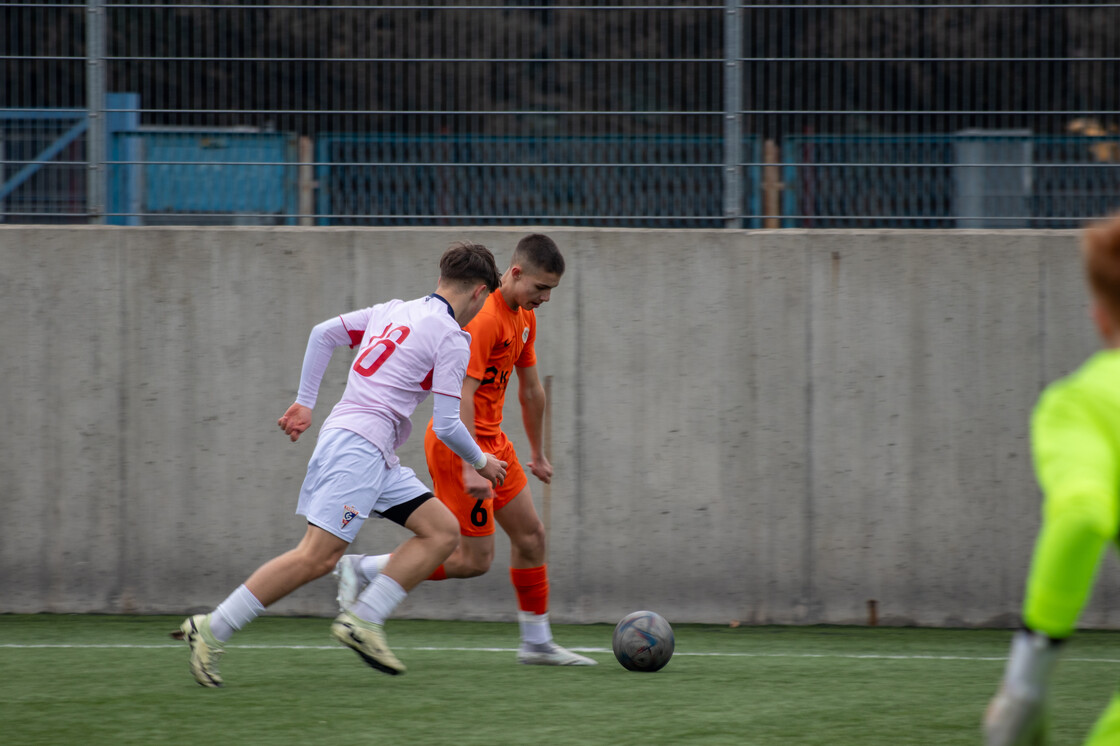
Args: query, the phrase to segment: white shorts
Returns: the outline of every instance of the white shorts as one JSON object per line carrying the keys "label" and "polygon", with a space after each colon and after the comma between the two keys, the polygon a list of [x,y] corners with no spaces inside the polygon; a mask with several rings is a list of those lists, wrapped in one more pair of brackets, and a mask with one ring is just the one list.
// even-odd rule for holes
{"label": "white shorts", "polygon": [[389,468],[381,451],[369,441],[352,431],[333,428],[320,432],[300,493],[296,514],[306,516],[308,522],[348,542],[353,542],[364,520],[375,513],[382,513],[432,491],[416,477],[413,470],[402,465]]}

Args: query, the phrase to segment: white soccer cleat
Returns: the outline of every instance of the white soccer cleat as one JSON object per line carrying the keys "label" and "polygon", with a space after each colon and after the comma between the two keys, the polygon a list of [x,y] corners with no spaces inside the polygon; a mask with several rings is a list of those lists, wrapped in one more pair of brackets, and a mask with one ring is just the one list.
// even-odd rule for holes
{"label": "white soccer cleat", "polygon": [[190,647],[190,670],[197,683],[205,687],[220,687],[224,684],[217,667],[217,663],[224,651],[210,630],[210,614],[198,614],[186,619],[178,631],[171,635],[177,639],[184,639]]}
{"label": "white soccer cleat", "polygon": [[362,582],[358,571],[358,567],[363,555],[352,554],[343,556],[336,565],[331,574],[336,578],[338,584],[337,601],[341,612],[347,612],[355,602],[362,589]]}
{"label": "white soccer cleat", "polygon": [[331,632],[336,640],[357,652],[367,664],[378,670],[391,675],[403,674],[407,669],[387,646],[382,626],[363,620],[348,611],[340,614],[332,623]]}
{"label": "white soccer cleat", "polygon": [[597,661],[566,649],[553,642],[541,644],[531,644],[522,642],[518,650],[517,659],[519,663],[529,665],[574,666],[592,666],[597,665]]}

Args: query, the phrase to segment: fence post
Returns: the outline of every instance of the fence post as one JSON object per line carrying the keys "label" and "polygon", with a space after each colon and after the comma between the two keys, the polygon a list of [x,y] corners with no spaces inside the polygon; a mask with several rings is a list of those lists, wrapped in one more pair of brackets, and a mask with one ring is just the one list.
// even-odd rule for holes
{"label": "fence post", "polygon": [[783,186],[781,182],[780,171],[780,155],[777,143],[772,139],[767,139],[764,144],[762,188],[763,192],[763,214],[766,216],[763,221],[763,228],[774,229],[780,228],[781,201],[781,190]]}
{"label": "fence post", "polygon": [[725,227],[734,229],[742,227],[742,188],[741,183],[742,151],[741,113],[742,107],[742,73],[740,64],[742,41],[742,24],[739,12],[739,0],[725,0],[724,35],[724,148],[723,174]]}
{"label": "fence post", "polygon": [[106,192],[105,223],[115,225],[142,225],[141,214],[143,208],[142,181],[142,143],[137,135],[127,135],[138,131],[140,119],[140,98],[138,93],[106,93],[104,115],[106,134],[106,157],[104,165]]}
{"label": "fence post", "polygon": [[88,121],[86,138],[87,178],[87,213],[91,223],[104,224],[106,200],[106,167],[107,127],[105,119],[105,19],[104,0],[87,0],[86,45],[86,102]]}
{"label": "fence post", "polygon": [[299,160],[298,193],[299,191],[298,206],[299,217],[298,224],[302,226],[314,226],[314,219],[315,205],[314,192],[316,185],[314,178],[314,148],[310,136],[299,136],[298,156]]}

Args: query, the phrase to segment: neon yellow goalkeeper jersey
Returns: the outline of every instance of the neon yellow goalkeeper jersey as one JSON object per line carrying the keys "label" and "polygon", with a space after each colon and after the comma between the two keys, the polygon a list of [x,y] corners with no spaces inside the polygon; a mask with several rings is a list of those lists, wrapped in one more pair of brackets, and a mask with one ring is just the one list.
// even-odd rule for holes
{"label": "neon yellow goalkeeper jersey", "polygon": [[1035,471],[1044,496],[1042,526],[1036,543],[1026,591],[1023,613],[1025,625],[1056,639],[1072,634],[1078,617],[1088,599],[1104,549],[1116,539],[1120,525],[1120,350],[1105,350],[1094,355],[1073,374],[1050,385],[1041,396],[1033,414],[1031,426]]}

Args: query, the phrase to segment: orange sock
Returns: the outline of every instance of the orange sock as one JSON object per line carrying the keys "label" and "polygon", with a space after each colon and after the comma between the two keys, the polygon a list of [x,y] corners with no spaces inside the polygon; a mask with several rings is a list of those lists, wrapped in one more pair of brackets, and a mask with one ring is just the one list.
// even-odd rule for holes
{"label": "orange sock", "polygon": [[546,565],[532,568],[510,568],[511,581],[518,597],[519,609],[539,615],[546,613],[548,609],[549,586]]}
{"label": "orange sock", "polygon": [[447,579],[447,574],[444,565],[441,564],[427,579],[431,581],[437,581]]}

